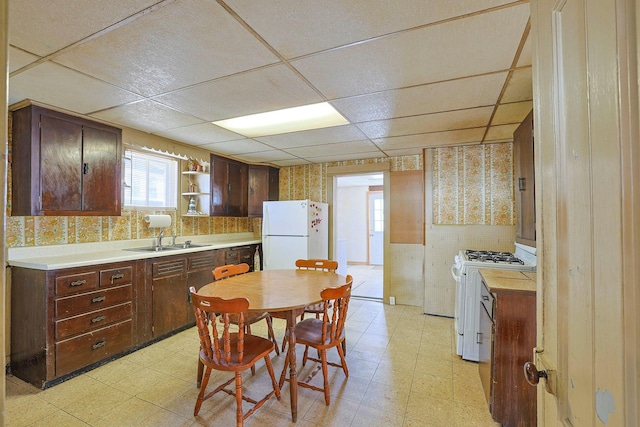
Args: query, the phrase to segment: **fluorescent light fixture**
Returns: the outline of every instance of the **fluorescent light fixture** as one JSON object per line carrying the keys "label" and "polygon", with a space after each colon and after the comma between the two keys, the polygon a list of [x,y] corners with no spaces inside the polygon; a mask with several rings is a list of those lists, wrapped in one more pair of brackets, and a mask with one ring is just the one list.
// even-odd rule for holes
{"label": "fluorescent light fixture", "polygon": [[307,130],[329,127],[348,124],[349,122],[341,115],[327,102],[313,104],[245,116],[213,122],[216,125],[249,138]]}

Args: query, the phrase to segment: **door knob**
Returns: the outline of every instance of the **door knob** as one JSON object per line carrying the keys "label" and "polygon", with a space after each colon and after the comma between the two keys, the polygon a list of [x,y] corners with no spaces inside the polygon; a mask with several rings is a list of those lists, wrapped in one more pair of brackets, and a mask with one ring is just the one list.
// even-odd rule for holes
{"label": "door knob", "polygon": [[527,381],[530,385],[535,386],[539,383],[540,378],[548,379],[548,374],[546,370],[540,371],[536,368],[535,364],[531,362],[526,362],[524,365],[524,375]]}

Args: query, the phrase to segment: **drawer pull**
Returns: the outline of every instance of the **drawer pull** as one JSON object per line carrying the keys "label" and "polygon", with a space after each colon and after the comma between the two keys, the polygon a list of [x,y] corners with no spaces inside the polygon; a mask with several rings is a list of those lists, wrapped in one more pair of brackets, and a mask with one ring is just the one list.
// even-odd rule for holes
{"label": "drawer pull", "polygon": [[95,317],[90,321],[93,323],[97,323],[102,321],[105,320],[106,317],[103,315]]}
{"label": "drawer pull", "polygon": [[79,280],[70,283],[70,286],[75,287],[80,286],[86,284],[87,281],[85,280]]}
{"label": "drawer pull", "polygon": [[482,298],[484,301],[489,301],[489,296],[487,295],[483,295]]}
{"label": "drawer pull", "polygon": [[92,299],[91,302],[94,303],[102,302],[106,300],[106,296],[100,296]]}
{"label": "drawer pull", "polygon": [[92,345],[92,349],[95,350],[105,346],[107,341],[103,340]]}
{"label": "drawer pull", "polygon": [[123,273],[119,273],[111,276],[111,284],[114,284],[114,281],[120,279],[124,278],[124,274]]}

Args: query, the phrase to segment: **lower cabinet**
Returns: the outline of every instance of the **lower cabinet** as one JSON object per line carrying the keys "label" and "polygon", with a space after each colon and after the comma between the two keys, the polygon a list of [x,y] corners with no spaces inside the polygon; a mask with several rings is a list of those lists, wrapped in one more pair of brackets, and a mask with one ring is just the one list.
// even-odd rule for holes
{"label": "lower cabinet", "polygon": [[493,420],[505,427],[518,426],[518,427],[535,426],[537,421],[536,406],[537,392],[536,388],[528,384],[524,376],[523,369],[524,364],[531,359],[533,349],[536,344],[536,292],[504,289],[491,292],[483,279],[481,291],[480,326],[479,373]]}
{"label": "lower cabinet", "polygon": [[213,281],[212,271],[216,266],[246,262],[253,271],[254,256],[259,244],[210,250],[178,255],[170,255],[143,260],[48,271],[16,267],[11,267],[11,371],[15,376],[43,389],[95,364],[137,348],[195,324],[195,319],[190,299],[189,286],[197,289]]}
{"label": "lower cabinet", "polygon": [[48,271],[11,267],[11,372],[16,376],[40,388],[45,388],[58,378],[132,348],[135,344],[137,320],[134,314],[134,298],[137,269],[135,262],[130,262],[60,270]]}

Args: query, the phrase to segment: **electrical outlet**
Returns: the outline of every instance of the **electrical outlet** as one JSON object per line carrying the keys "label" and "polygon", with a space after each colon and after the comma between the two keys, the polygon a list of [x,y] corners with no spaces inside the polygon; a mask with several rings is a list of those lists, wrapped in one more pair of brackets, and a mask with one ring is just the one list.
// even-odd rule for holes
{"label": "electrical outlet", "polygon": [[389,297],[389,304],[391,305],[395,305],[396,303],[395,298],[396,297],[393,296]]}

